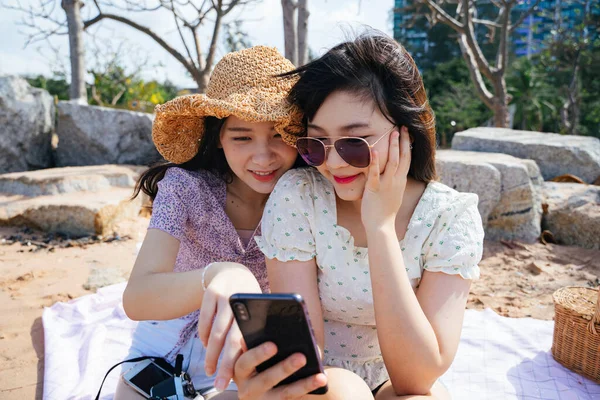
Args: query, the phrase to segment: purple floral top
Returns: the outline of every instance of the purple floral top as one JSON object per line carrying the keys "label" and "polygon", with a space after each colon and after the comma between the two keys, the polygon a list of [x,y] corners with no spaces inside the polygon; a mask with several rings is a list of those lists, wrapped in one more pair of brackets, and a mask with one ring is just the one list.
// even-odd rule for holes
{"label": "purple floral top", "polygon": [[[175,167],[170,167],[163,178],[158,184],[158,192],[153,204],[153,209],[149,229],[159,229],[171,235],[181,242],[174,269],[175,272],[189,271],[201,268],[212,262],[225,261],[241,263],[253,272],[263,291],[268,291],[268,282],[264,256],[254,240],[250,240],[247,247],[244,246],[235,228],[225,212],[226,198],[226,185],[224,181],[207,171],[193,172]],[[181,318],[189,321],[181,331],[178,342],[164,358],[173,359],[186,342],[197,332],[198,310]],[[253,236],[260,235],[260,227],[258,227]]]}

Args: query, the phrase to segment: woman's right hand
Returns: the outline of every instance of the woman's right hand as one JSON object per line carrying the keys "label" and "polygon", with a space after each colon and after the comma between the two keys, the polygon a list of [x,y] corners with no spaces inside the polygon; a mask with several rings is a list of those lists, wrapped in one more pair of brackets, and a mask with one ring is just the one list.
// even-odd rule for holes
{"label": "woman's right hand", "polygon": [[306,357],[300,353],[294,354],[263,372],[257,373],[256,367],[276,354],[277,349],[274,343],[267,342],[245,352],[236,360],[234,371],[234,380],[238,388],[238,400],[261,400],[294,399],[300,398],[314,390],[327,384],[327,379],[325,375],[320,373],[277,388],[272,388],[277,384],[301,368],[306,364]]}
{"label": "woman's right hand", "polygon": [[[204,293],[198,321],[198,331],[199,337],[206,349],[205,366],[205,372],[210,376],[216,373],[215,387],[221,390],[228,386],[229,382],[233,376],[235,362],[242,352],[244,344],[242,336],[237,324],[233,322],[233,314],[230,307],[229,300],[230,296],[236,293],[261,293],[261,288],[251,271],[241,264],[225,262],[213,263],[206,272],[205,279],[206,289]],[[217,367],[221,353],[222,357],[218,372]]]}

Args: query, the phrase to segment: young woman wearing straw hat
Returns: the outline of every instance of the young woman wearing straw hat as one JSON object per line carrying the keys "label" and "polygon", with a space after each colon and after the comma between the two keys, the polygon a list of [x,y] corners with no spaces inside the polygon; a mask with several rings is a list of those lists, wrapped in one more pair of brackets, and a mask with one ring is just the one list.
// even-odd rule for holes
{"label": "young woman wearing straw hat", "polygon": [[[264,206],[278,179],[297,162],[297,152],[291,145],[303,130],[300,110],[285,99],[295,79],[281,79],[274,76],[293,70],[294,66],[273,48],[258,46],[226,55],[215,67],[205,95],[183,96],[157,107],[152,138],[158,150],[168,162],[151,168],[142,175],[136,189],[136,195],[142,190],[153,199],[153,211],[149,227],[123,297],[124,310],[130,318],[139,321],[127,359],[143,356],[164,357],[171,362],[177,354],[184,354],[184,368],[191,376],[196,389],[214,385],[221,390],[229,387],[233,371],[233,363],[241,351],[241,335],[233,321],[227,298],[235,292],[260,292],[268,289],[264,257],[253,239],[260,231],[259,224]],[[117,399],[140,397],[120,380],[116,395]],[[234,393],[222,393],[218,398],[237,398]],[[323,385],[324,375],[317,387]],[[303,391],[303,382],[297,384]],[[217,372],[216,378],[208,378]]]}

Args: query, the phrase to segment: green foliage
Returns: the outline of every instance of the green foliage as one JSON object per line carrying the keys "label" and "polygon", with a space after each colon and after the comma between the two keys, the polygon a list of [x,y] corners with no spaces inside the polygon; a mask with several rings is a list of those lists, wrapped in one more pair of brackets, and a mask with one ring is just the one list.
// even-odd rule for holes
{"label": "green foliage", "polygon": [[69,85],[67,81],[63,78],[58,77],[52,78],[47,78],[41,75],[39,75],[35,77],[27,77],[26,79],[31,86],[44,89],[48,91],[52,96],[56,96],[60,100],[69,100]]}
{"label": "green foliage", "polygon": [[[104,106],[152,113],[155,105],[164,103],[174,98],[180,94],[179,90],[173,83],[167,80],[163,84],[153,80],[148,82],[138,78],[121,81],[116,80],[112,83],[108,77],[100,74],[95,77],[95,83],[100,89],[96,91],[97,99],[92,98],[92,86],[88,84],[88,103],[92,105],[99,105],[98,98],[103,99],[108,103],[101,103]],[[48,78],[41,75],[33,78],[26,78],[31,86],[41,88],[47,90],[51,95],[56,96],[60,100],[68,100],[69,83],[63,78]],[[117,92],[124,89],[124,92],[113,105],[111,102],[119,92]]]}
{"label": "green foliage", "polygon": [[[591,2],[590,12],[570,26],[564,21],[556,25],[551,35],[544,43],[544,49],[529,62],[519,59],[511,65],[512,71],[508,81],[513,100],[512,104],[516,105],[515,127],[521,128],[521,124],[528,129],[600,137],[600,74],[600,4]],[[569,102],[570,97],[574,100],[574,104]],[[565,109],[569,112],[561,115]]]}
{"label": "green foliage", "polygon": [[491,111],[481,102],[477,96],[463,58],[456,58],[450,61],[439,64],[433,69],[423,71],[424,84],[428,92],[429,101],[436,115],[436,129],[441,147],[449,147],[454,133],[460,131],[483,124],[492,117]]}
{"label": "green foliage", "polygon": [[515,107],[513,126],[516,129],[538,131],[552,131],[554,126],[556,126],[557,107],[556,103],[553,103],[556,97],[554,88],[545,80],[546,76],[541,69],[526,58],[521,58],[514,61],[511,66],[511,73],[507,77],[508,92],[512,97],[511,105]]}

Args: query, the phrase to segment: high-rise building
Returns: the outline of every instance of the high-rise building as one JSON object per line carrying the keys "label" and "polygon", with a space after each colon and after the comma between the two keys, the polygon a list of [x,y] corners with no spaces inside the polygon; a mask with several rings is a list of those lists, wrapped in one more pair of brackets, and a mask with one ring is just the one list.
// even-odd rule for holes
{"label": "high-rise building", "polygon": [[[511,38],[511,51],[518,57],[525,56],[529,57],[540,52],[559,21],[562,28],[571,30],[583,22],[585,15],[592,14],[600,18],[600,9],[599,0],[584,2],[572,0],[541,0],[536,11],[530,14],[515,30]],[[436,30],[440,31],[445,28],[436,27],[429,29],[427,21],[423,18],[419,18],[414,22],[414,10],[409,7],[415,1],[405,0],[396,0],[394,12],[394,38],[406,46],[413,55],[419,65],[434,65],[456,55],[459,51],[458,45],[446,48],[442,55],[439,48],[443,42],[455,36],[452,30],[446,27],[445,34],[436,34]],[[512,22],[516,22],[535,2],[535,0],[522,0],[512,10]],[[484,18],[495,17],[489,14],[497,13],[496,9],[489,0],[478,0],[477,4],[480,17]],[[485,47],[485,36],[488,32],[486,27],[479,25],[476,31],[479,43]],[[493,46],[488,46],[484,53],[488,51],[492,54],[494,50]],[[592,32],[596,39],[598,32]]]}
{"label": "high-rise building", "polygon": [[[538,9],[527,17],[520,26],[515,29],[512,43],[514,52],[518,57],[523,56],[529,57],[539,52],[543,49],[544,44],[551,36],[553,31],[559,24],[561,28],[571,31],[578,25],[582,24],[586,15],[593,14],[597,15],[599,12],[597,0],[585,2],[564,0],[542,0],[538,5]],[[535,1],[533,0],[525,0],[518,4],[513,10],[513,21],[516,21],[520,15],[528,10]]]}

